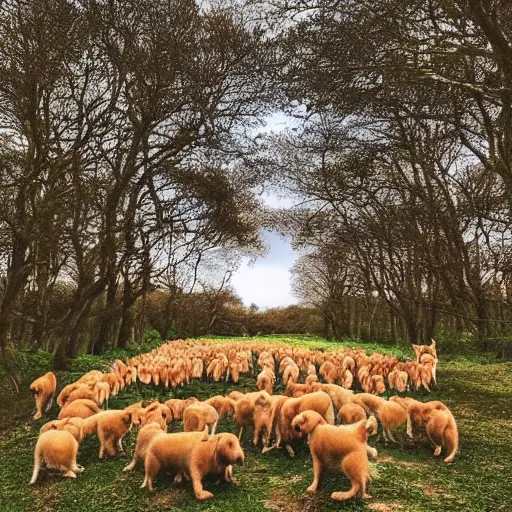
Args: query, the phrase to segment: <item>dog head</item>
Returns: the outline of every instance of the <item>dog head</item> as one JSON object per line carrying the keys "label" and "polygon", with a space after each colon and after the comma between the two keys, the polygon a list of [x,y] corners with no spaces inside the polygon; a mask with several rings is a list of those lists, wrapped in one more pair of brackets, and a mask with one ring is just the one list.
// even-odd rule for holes
{"label": "dog head", "polygon": [[235,435],[228,433],[217,434],[217,441],[216,456],[219,463],[228,465],[231,464],[244,464],[245,460],[244,454],[237,437]]}
{"label": "dog head", "polygon": [[294,417],[292,421],[291,425],[296,433],[306,433],[308,434],[314,431],[318,425],[326,424],[326,422],[322,416],[318,413],[314,411],[306,411]]}

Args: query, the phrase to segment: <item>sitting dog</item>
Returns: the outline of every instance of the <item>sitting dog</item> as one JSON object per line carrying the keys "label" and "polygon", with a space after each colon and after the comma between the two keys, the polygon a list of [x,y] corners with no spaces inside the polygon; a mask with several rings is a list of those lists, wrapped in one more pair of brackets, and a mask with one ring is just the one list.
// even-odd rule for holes
{"label": "sitting dog", "polygon": [[294,418],[292,422],[294,429],[303,433],[309,434],[309,445],[313,461],[314,481],[307,489],[307,493],[316,493],[324,469],[341,469],[350,480],[352,485],[350,490],[346,492],[335,492],[330,495],[332,499],[340,501],[346,500],[359,494],[363,497],[367,497],[366,492],[366,486],[370,476],[370,471],[367,452],[367,438],[369,432],[373,432],[376,428],[375,418],[361,421],[353,425],[344,427],[338,427],[330,425],[317,413],[313,411],[305,411]]}
{"label": "sitting dog", "polygon": [[40,419],[43,414],[43,410],[48,411],[51,407],[53,403],[53,398],[55,394],[57,385],[57,380],[55,374],[51,372],[49,372],[33,381],[30,386],[30,390],[34,393],[37,411],[33,418],[35,420]]}
{"label": "sitting dog", "polygon": [[153,491],[153,479],[163,468],[176,475],[184,473],[189,477],[192,482],[194,493],[198,500],[204,500],[212,498],[213,494],[204,490],[201,482],[202,478],[209,474],[219,474],[232,481],[231,464],[244,463],[244,455],[237,438],[233,434],[223,433],[209,437],[207,441],[201,442],[204,434],[197,432],[188,432],[184,433],[164,434],[155,436],[148,446],[145,459],[145,478],[141,487],[148,487],[149,491]]}
{"label": "sitting dog", "polygon": [[76,472],[80,472],[84,469],[76,464],[76,460],[78,449],[78,443],[71,433],[64,430],[56,430],[50,429],[40,435],[35,446],[34,459],[34,468],[32,477],[29,483],[31,485],[36,482],[42,463],[46,463],[47,466],[64,471],[63,476],[69,478],[76,478]]}

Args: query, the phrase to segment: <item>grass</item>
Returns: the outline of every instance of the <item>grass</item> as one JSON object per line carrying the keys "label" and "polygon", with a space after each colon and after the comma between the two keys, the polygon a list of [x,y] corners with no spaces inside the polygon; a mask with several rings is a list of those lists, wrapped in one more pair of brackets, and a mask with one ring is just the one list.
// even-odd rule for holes
{"label": "grass", "polygon": [[[345,503],[330,501],[330,492],[348,489],[349,483],[342,473],[326,475],[319,493],[313,497],[305,496],[305,490],[312,481],[311,461],[307,445],[296,445],[296,458],[291,459],[282,451],[275,450],[263,455],[250,446],[248,432],[243,444],[246,455],[246,466],[234,468],[240,485],[206,482],[205,488],[215,493],[215,499],[204,503],[195,501],[190,484],[172,485],[168,476],[160,475],[155,481],[155,494],[139,488],[143,478],[142,466],[128,474],[122,472],[134,448],[136,433],[131,431],[125,439],[126,455],[102,461],[98,459],[99,442],[95,436],[90,436],[81,444],[78,461],[87,469],[74,480],[63,479],[54,472],[43,470],[36,486],[28,487],[33,465],[33,450],[40,426],[48,419],[32,422],[33,400],[26,387],[16,396],[7,390],[6,384],[0,387],[1,418],[0,425],[0,511],[142,511],[163,509],[181,511],[275,511],[292,512],[305,510],[315,512],[324,510],[433,512],[438,511],[512,511],[512,447],[509,436],[512,425],[510,406],[512,402],[512,364],[498,361],[490,357],[453,357],[446,360],[441,357],[438,373],[438,385],[431,394],[418,393],[420,400],[440,399],[451,408],[458,422],[461,442],[459,454],[451,466],[433,457],[426,440],[412,444],[404,441],[401,447],[386,446],[372,438],[370,442],[379,449],[379,460],[372,465],[375,474],[369,489],[372,500],[355,499]],[[255,375],[243,376],[239,385],[194,382],[185,388],[165,393],[149,387],[135,386],[124,391],[110,403],[110,408],[120,408],[142,398],[189,397],[204,398],[238,389],[245,391],[255,389]],[[273,342],[280,341],[316,348],[333,347],[331,343],[318,338],[270,337]],[[393,354],[400,357],[410,357],[413,353],[392,347],[348,341],[348,345]],[[81,375],[75,372],[58,375],[59,387]],[[235,431],[231,420],[221,420],[219,431]],[[58,410],[54,407],[50,412],[50,419],[56,417]],[[182,425],[176,424],[171,428],[178,431]]]}

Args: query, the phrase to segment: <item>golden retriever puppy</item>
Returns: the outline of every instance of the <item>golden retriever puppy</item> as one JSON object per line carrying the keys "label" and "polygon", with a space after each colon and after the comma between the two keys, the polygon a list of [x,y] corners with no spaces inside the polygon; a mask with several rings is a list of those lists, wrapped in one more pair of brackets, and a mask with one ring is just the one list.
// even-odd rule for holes
{"label": "golden retriever puppy", "polygon": [[414,345],[413,343],[413,348],[415,352],[416,360],[419,363],[423,354],[429,354],[434,357],[435,360],[437,357],[436,344],[435,340],[431,339],[431,345]]}
{"label": "golden retriever puppy", "polygon": [[336,409],[338,410],[346,403],[350,402],[354,396],[354,392],[335,384],[331,384],[313,383],[311,386],[312,391],[323,391],[327,393],[330,397]]}
{"label": "golden retriever puppy", "polygon": [[211,435],[214,435],[218,423],[219,415],[214,407],[208,404],[201,402],[195,402],[186,407],[183,413],[183,423],[185,432],[199,431],[203,431],[207,430]]}
{"label": "golden retriever puppy", "polygon": [[69,478],[76,478],[76,472],[80,472],[84,469],[76,464],[76,460],[78,449],[78,443],[71,433],[64,430],[58,430],[50,429],[40,435],[35,446],[34,459],[34,467],[32,477],[29,483],[31,485],[36,482],[41,466],[44,462],[49,467],[55,468],[64,471],[63,476]]}
{"label": "golden retriever puppy", "polygon": [[194,397],[191,397],[187,399],[173,399],[167,400],[164,404],[170,408],[174,419],[181,420],[183,415],[183,412],[187,406],[193,403],[198,401],[198,399]]}
{"label": "golden retriever puppy", "polygon": [[275,376],[273,371],[266,366],[257,376],[257,386],[260,391],[266,391],[270,396],[273,392],[273,388],[275,383]]}
{"label": "golden retriever puppy", "polygon": [[108,409],[108,401],[110,397],[111,391],[111,387],[109,383],[104,381],[99,381],[95,383],[95,384],[92,390],[94,394],[94,399],[99,406],[102,406],[105,402]]}
{"label": "golden retriever puppy", "polygon": [[371,392],[377,395],[380,395],[385,393],[386,391],[386,387],[384,379],[385,378],[381,375],[372,375],[371,380]]}
{"label": "golden retriever puppy", "polygon": [[367,452],[367,444],[368,432],[375,429],[375,419],[364,420],[347,427],[338,427],[330,425],[317,413],[313,411],[305,411],[293,419],[292,426],[296,430],[309,435],[309,446],[312,457],[314,477],[313,482],[307,489],[307,493],[316,493],[323,473],[325,469],[342,470],[351,482],[351,489],[346,492],[335,492],[330,495],[333,500],[343,501],[358,495],[366,497],[366,486],[370,476],[370,471]]}
{"label": "golden retriever puppy", "polygon": [[279,416],[282,405],[287,401],[289,397],[282,395],[270,395],[267,397],[261,396],[256,402],[253,416],[254,428],[253,444],[257,446],[262,435],[262,440],[263,448],[262,453],[265,453],[273,448],[269,448],[271,436],[274,429],[276,431],[275,424]]}
{"label": "golden retriever puppy", "polygon": [[221,395],[217,395],[204,401],[204,403],[210,405],[215,408],[220,418],[226,417],[234,414],[234,412],[232,400],[229,398]]}
{"label": "golden retriever puppy", "polygon": [[124,410],[111,410],[98,413],[86,419],[83,424],[83,435],[85,436],[96,432],[100,442],[100,447],[99,458],[103,458],[105,454],[112,456],[116,456],[116,443],[120,452],[124,453],[122,445],[122,437],[131,429],[132,423],[132,413]]}
{"label": "golden retriever puppy", "polygon": [[292,428],[292,422],[295,416],[305,411],[309,410],[317,412],[329,424],[333,425],[335,422],[334,408],[331,399],[327,393],[319,391],[296,398],[290,398],[283,403],[280,410],[279,417],[276,427],[276,447],[280,446],[283,441],[290,456],[294,457],[294,452],[289,443],[292,439],[299,437],[298,432]]}
{"label": "golden retriever puppy", "polygon": [[260,391],[256,392],[250,392],[245,394],[237,400],[232,400],[234,412],[234,418],[236,425],[240,428],[238,439],[241,440],[243,435],[244,428],[254,423],[254,413],[256,401],[262,396],[269,396],[269,394],[264,391]]}
{"label": "golden retriever puppy", "polygon": [[55,375],[53,372],[49,372],[31,382],[30,389],[34,395],[37,409],[36,413],[33,417],[34,420],[40,419],[43,414],[43,410],[48,411],[51,407],[53,403],[53,398],[55,394],[57,386],[57,380]]}
{"label": "golden retriever puppy", "polygon": [[398,443],[390,432],[399,427],[407,421],[407,415],[403,407],[394,401],[389,401],[371,394],[365,393],[361,393],[354,396],[354,403],[361,405],[365,409],[368,414],[375,414],[381,423],[383,431],[384,440],[387,442],[388,440],[394,443]]}
{"label": "golden retriever puppy", "polygon": [[[430,354],[425,353],[420,356],[420,362],[424,367],[432,369],[431,370],[431,375],[434,382],[435,384],[436,382],[436,371],[438,360],[437,358]],[[427,380],[429,384],[430,382],[431,381],[427,378],[422,380]]]}
{"label": "golden retriever puppy", "polygon": [[132,471],[139,460],[144,460],[150,442],[159,434],[166,434],[166,429],[164,425],[164,428],[160,422],[152,422],[145,425],[139,430],[137,437],[135,449],[132,461],[128,465],[124,467],[123,472]]}
{"label": "golden retriever puppy", "polygon": [[340,408],[337,416],[341,424],[352,424],[367,418],[366,410],[361,406],[355,403],[347,403]]}
{"label": "golden retriever puppy", "polygon": [[77,399],[64,406],[59,412],[58,419],[61,419],[69,417],[79,417],[83,419],[87,418],[91,416],[100,412],[101,410],[98,406],[93,400],[85,399]]}
{"label": "golden retriever puppy", "polygon": [[[172,411],[167,405],[159,403],[158,401],[153,401],[148,407],[144,409],[144,414],[140,422],[141,425],[145,425],[150,423],[155,422],[161,423],[163,420],[165,427],[172,421],[173,417]],[[133,418],[132,421],[133,424]]]}
{"label": "golden retriever puppy", "polygon": [[50,430],[63,430],[71,433],[78,443],[80,443],[83,437],[83,419],[78,417],[73,417],[71,418],[65,418],[61,420],[54,420],[47,423],[42,426],[40,430],[40,434],[41,434]]}
{"label": "golden retriever puppy", "polygon": [[190,477],[195,495],[198,500],[212,499],[213,494],[204,490],[201,481],[206,475],[211,474],[223,475],[227,480],[232,480],[231,465],[236,463],[243,464],[244,460],[244,455],[237,438],[233,434],[223,433],[209,437],[207,441],[201,442],[204,434],[193,432],[166,434],[155,436],[148,446],[145,458],[145,478],[141,487],[148,487],[148,491],[153,491],[153,481],[156,475],[163,469],[177,475],[184,473]]}
{"label": "golden retriever puppy", "polygon": [[397,369],[391,371],[388,375],[388,382],[390,389],[395,389],[399,392],[406,392],[409,377],[407,372],[401,370],[397,368]]}
{"label": "golden retriever puppy", "polygon": [[458,450],[459,441],[457,424],[451,412],[445,404],[439,401],[432,401],[424,403],[418,401],[411,398],[405,398],[394,396],[389,399],[397,403],[406,410],[407,418],[407,434],[412,440],[413,436],[413,424],[425,427],[427,435],[434,447],[434,456],[439,456],[443,449],[447,455],[443,462],[448,463],[452,463]]}
{"label": "golden retriever puppy", "polygon": [[[81,382],[77,381],[72,383],[65,386],[61,391],[57,397],[57,403],[61,408],[68,402],[69,396],[74,390],[79,389],[85,387],[91,390],[93,384],[86,382]],[[79,398],[81,397],[76,397]]]}
{"label": "golden retriever puppy", "polygon": [[286,386],[285,395],[295,398],[302,396],[311,392],[311,384],[301,384],[297,383],[292,380],[289,380]]}
{"label": "golden retriever puppy", "polygon": [[89,385],[88,383],[78,383],[77,381],[76,385],[64,399],[60,398],[64,406],[76,400],[81,399],[86,399],[95,401],[99,405],[100,405],[97,399],[97,395]]}

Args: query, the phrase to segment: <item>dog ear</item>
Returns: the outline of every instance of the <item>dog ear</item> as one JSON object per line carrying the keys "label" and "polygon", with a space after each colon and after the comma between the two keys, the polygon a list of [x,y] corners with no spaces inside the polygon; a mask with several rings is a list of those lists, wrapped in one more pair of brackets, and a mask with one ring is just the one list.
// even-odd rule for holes
{"label": "dog ear", "polygon": [[129,425],[132,421],[132,413],[128,411],[123,415],[123,422],[127,425]]}

